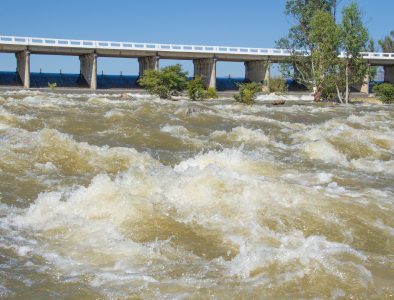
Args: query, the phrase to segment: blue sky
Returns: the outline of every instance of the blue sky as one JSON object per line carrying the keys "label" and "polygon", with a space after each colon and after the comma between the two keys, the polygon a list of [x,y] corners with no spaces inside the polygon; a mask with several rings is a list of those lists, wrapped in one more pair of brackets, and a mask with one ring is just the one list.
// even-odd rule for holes
{"label": "blue sky", "polygon": [[[286,34],[293,21],[284,15],[285,0],[199,0],[195,1],[185,0],[74,0],[4,0],[1,5],[0,14],[0,35],[9,35],[99,40],[216,45],[260,47],[274,47],[275,41]],[[365,23],[369,28],[370,34],[376,41],[394,29],[394,0],[358,0],[357,2],[363,11]],[[31,59],[32,71],[54,72],[79,73],[79,60],[75,57],[33,55]],[[98,72],[104,71],[105,74],[137,74],[139,68],[135,59],[100,58],[98,62]],[[219,62],[217,68],[218,76],[243,76],[244,70],[242,63],[229,63]],[[0,71],[15,70],[16,63],[13,54],[0,54]],[[192,71],[192,61],[180,61],[186,70]],[[162,60],[161,67],[176,62]],[[351,2],[351,0],[340,0],[341,7]]]}

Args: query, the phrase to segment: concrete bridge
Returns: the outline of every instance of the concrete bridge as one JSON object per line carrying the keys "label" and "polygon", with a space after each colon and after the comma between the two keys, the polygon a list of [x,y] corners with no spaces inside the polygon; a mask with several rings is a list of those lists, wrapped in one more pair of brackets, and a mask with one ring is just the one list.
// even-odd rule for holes
{"label": "concrete bridge", "polygon": [[[139,73],[140,77],[147,70],[158,69],[160,59],[192,60],[194,65],[194,76],[204,76],[206,87],[216,87],[216,62],[221,61],[244,62],[245,68],[245,79],[254,82],[261,82],[270,78],[270,64],[286,61],[292,55],[288,50],[280,49],[238,47],[189,45],[161,44],[145,43],[80,40],[5,36],[0,36],[0,52],[9,53],[15,53],[17,64],[17,72],[25,88],[30,88],[30,60],[31,54],[78,56],[80,61],[80,73],[92,90],[97,89],[97,59],[100,57],[137,58],[139,63]],[[372,66],[384,66],[385,80],[394,84],[394,53],[376,53],[366,52],[361,55]],[[369,78],[366,79],[360,91],[368,92]]]}

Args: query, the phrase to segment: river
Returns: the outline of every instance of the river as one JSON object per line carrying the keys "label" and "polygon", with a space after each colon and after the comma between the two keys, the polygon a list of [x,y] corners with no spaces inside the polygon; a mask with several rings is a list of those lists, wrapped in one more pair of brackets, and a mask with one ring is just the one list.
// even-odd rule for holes
{"label": "river", "polygon": [[386,105],[335,105],[331,103],[289,102],[282,106],[272,106],[268,101],[245,107],[228,98],[201,102],[160,100],[155,97],[135,94],[132,98],[116,93],[95,95],[15,91],[2,90],[0,98],[0,299],[123,299],[127,298],[164,299],[317,299],[386,299],[394,296],[394,107]]}

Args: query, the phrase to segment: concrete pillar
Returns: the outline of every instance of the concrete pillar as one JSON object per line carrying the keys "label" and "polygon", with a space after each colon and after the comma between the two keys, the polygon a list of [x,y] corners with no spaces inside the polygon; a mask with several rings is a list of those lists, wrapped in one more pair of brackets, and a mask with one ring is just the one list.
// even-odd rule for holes
{"label": "concrete pillar", "polygon": [[79,56],[80,62],[80,70],[83,77],[89,85],[90,89],[95,90],[97,89],[97,54],[93,53],[89,54],[87,54]]}
{"label": "concrete pillar", "polygon": [[157,56],[148,56],[146,57],[142,57],[138,58],[139,66],[139,75],[140,77],[143,76],[145,71],[148,70],[158,70],[159,68],[159,57]]}
{"label": "concrete pillar", "polygon": [[267,61],[265,66],[264,83],[262,90],[264,92],[270,92],[270,72],[271,62],[269,61]]}
{"label": "concrete pillar", "polygon": [[248,61],[244,63],[245,65],[245,79],[249,81],[258,83],[262,83],[267,75],[266,72],[266,62],[264,61]]}
{"label": "concrete pillar", "polygon": [[24,88],[30,88],[30,51],[28,50],[24,50],[26,51],[18,52],[15,54],[17,61],[17,72],[19,75],[23,84]]}
{"label": "concrete pillar", "polygon": [[385,66],[384,69],[384,81],[389,83],[394,84],[394,66]]}
{"label": "concrete pillar", "polygon": [[362,93],[369,94],[370,77],[370,75],[368,72],[365,76],[364,80],[361,86],[360,91]]}
{"label": "concrete pillar", "polygon": [[195,59],[193,60],[194,68],[194,76],[200,76],[204,77],[205,81],[205,86],[206,88],[211,87],[216,88],[216,64],[217,60],[214,58],[204,58],[202,59]]}

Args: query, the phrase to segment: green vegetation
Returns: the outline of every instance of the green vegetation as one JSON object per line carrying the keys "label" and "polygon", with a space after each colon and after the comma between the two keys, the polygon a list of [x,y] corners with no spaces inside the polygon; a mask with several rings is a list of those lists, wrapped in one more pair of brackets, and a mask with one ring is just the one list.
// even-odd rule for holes
{"label": "green vegetation", "polygon": [[383,40],[381,40],[378,42],[383,51],[383,52],[390,53],[394,53],[394,31],[391,31],[390,36],[386,36]]}
{"label": "green vegetation", "polygon": [[339,72],[334,73],[336,80],[336,88],[340,102],[349,103],[350,87],[358,84],[362,84],[365,77],[368,71],[368,65],[362,58],[360,52],[364,51],[369,40],[367,29],[364,26],[361,17],[361,12],[356,3],[352,3],[343,9],[342,23],[338,26],[340,31],[341,48],[344,52],[344,58],[338,61],[336,68]]}
{"label": "green vegetation", "polygon": [[288,89],[288,87],[286,81],[283,77],[271,77],[269,81],[269,92],[272,93],[279,93],[277,94],[285,93]]}
{"label": "green vegetation", "polygon": [[188,82],[188,95],[191,100],[196,101],[196,100],[213,99],[218,98],[216,90],[214,87],[210,87],[207,89],[205,89],[205,82],[204,77],[198,76],[197,75],[194,79]]}
{"label": "green vegetation", "polygon": [[204,78],[200,76],[196,76],[195,78],[188,82],[188,88],[187,86],[188,91],[188,95],[190,99],[194,101],[199,100],[203,100],[207,98],[208,96],[207,92],[205,89],[205,85]]}
{"label": "green vegetation", "polygon": [[144,74],[137,82],[150,93],[158,96],[162,99],[171,99],[172,96],[179,95],[182,91],[186,89],[187,85],[187,72],[182,71],[181,65],[177,64],[172,66],[165,67],[160,70],[147,70]]}
{"label": "green vegetation", "polygon": [[[324,97],[337,97],[342,102],[349,102],[350,87],[362,83],[367,74],[373,75],[374,69],[368,67],[367,62],[361,58],[360,52],[364,51],[373,46],[369,38],[368,33],[362,22],[361,13],[356,3],[352,3],[342,10],[342,24],[336,24],[336,1],[328,0],[287,0],[286,7],[286,14],[296,19],[296,25],[290,28],[288,36],[277,41],[277,47],[288,49],[292,55],[287,63],[281,65],[280,69],[284,77],[291,77],[314,92],[314,99],[318,102]],[[343,53],[343,58],[338,58],[339,53]]]}
{"label": "green vegetation", "polygon": [[49,83],[48,81],[48,86],[51,90],[53,93],[57,87],[57,83]]}
{"label": "green vegetation", "polygon": [[246,83],[238,84],[239,92],[240,93],[234,96],[234,97],[237,102],[239,102],[250,105],[254,103],[256,96],[257,93],[262,91],[262,85],[258,83],[252,82],[250,83]]}
{"label": "green vegetation", "polygon": [[209,87],[207,90],[207,98],[210,99],[214,99],[218,98],[217,92],[215,88],[213,87]]}
{"label": "green vegetation", "polygon": [[394,103],[394,85],[389,83],[384,83],[376,86],[375,86],[373,90],[383,103]]}

